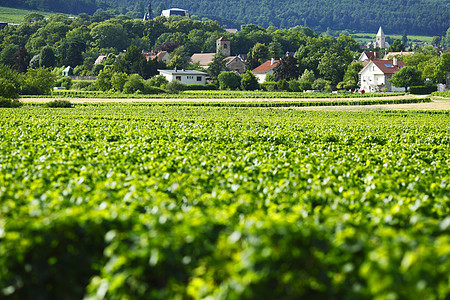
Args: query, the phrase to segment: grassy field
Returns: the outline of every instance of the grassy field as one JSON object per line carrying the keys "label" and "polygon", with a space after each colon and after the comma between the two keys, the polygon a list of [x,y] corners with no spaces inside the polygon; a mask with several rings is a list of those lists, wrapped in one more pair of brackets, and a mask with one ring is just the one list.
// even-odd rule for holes
{"label": "grassy field", "polygon": [[32,12],[35,12],[43,15],[47,17],[53,13],[38,11],[11,8],[7,7],[1,7],[0,5],[0,22],[15,23],[21,23],[26,15]]}
{"label": "grassy field", "polygon": [[[373,41],[375,41],[376,33],[353,33],[355,34],[350,34],[356,41],[361,42],[367,43]],[[432,40],[432,37],[428,36],[424,36],[408,35],[408,41],[413,43],[420,42],[426,42],[430,44]],[[396,39],[402,39],[402,34],[387,34],[386,37],[389,37],[395,40]]]}

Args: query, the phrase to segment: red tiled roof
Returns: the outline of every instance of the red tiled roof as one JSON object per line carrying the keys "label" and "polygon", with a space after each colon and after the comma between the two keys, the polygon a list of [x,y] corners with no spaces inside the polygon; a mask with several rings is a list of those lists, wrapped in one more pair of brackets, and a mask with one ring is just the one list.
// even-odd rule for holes
{"label": "red tiled roof", "polygon": [[278,59],[277,61],[276,59],[273,64],[271,64],[271,60],[268,60],[253,70],[252,69],[252,73],[265,73],[277,66],[279,63]]}
{"label": "red tiled roof", "polygon": [[[373,63],[385,74],[392,74],[397,72],[400,68],[405,66],[405,63],[399,60],[397,60],[397,66],[394,66],[393,64],[393,60],[373,60],[372,63]],[[392,67],[389,66],[393,65],[392,66]]]}

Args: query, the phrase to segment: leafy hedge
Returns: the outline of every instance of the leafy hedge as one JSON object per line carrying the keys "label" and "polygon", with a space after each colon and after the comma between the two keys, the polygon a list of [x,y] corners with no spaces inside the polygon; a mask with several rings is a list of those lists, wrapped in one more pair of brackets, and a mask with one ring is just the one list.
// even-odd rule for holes
{"label": "leafy hedge", "polygon": [[0,98],[0,108],[14,108],[22,106],[23,104],[19,101],[15,99],[9,99],[1,97]]}
{"label": "leafy hedge", "polygon": [[46,103],[46,106],[52,108],[69,108],[73,107],[71,102],[67,100],[56,100]]}
{"label": "leafy hedge", "polygon": [[432,96],[435,96],[446,97],[450,98],[450,91],[440,92],[436,91],[432,93]]}
{"label": "leafy hedge", "polygon": [[410,91],[411,94],[415,94],[424,95],[430,94],[437,91],[437,86],[435,85],[426,85],[424,86],[411,86],[409,91]]}

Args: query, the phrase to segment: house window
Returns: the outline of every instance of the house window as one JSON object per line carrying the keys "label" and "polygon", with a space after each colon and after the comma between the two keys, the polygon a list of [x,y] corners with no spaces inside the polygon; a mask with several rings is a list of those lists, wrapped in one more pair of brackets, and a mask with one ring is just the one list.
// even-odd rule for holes
{"label": "house window", "polygon": [[202,81],[202,77],[201,76],[197,76],[197,81],[200,81],[198,82]]}
{"label": "house window", "polygon": [[181,81],[181,76],[176,76],[176,80]]}

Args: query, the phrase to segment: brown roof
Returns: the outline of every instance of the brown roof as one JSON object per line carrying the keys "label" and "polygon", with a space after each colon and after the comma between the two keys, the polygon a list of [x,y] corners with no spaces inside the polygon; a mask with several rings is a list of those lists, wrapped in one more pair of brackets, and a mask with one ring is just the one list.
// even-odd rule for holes
{"label": "brown roof", "polygon": [[365,52],[365,54],[369,59],[370,60],[376,59],[380,58],[380,56],[378,52],[374,52],[370,51],[369,52]]}
{"label": "brown roof", "polygon": [[229,41],[229,39],[228,39],[224,36],[222,36],[222,37],[217,40],[220,41]]}
{"label": "brown roof", "polygon": [[276,59],[272,65],[271,60],[268,60],[253,70],[252,69],[252,73],[266,73],[275,67],[279,64],[279,61],[277,60]]}
{"label": "brown roof", "polygon": [[405,66],[405,63],[399,60],[397,60],[397,66],[394,66],[393,64],[393,60],[373,60],[372,63],[376,65],[384,74],[392,74],[397,72],[400,68]]}
{"label": "brown roof", "polygon": [[210,63],[211,63],[216,53],[196,53],[191,56],[191,60],[194,64],[195,63],[199,62],[200,66],[206,66]]}

